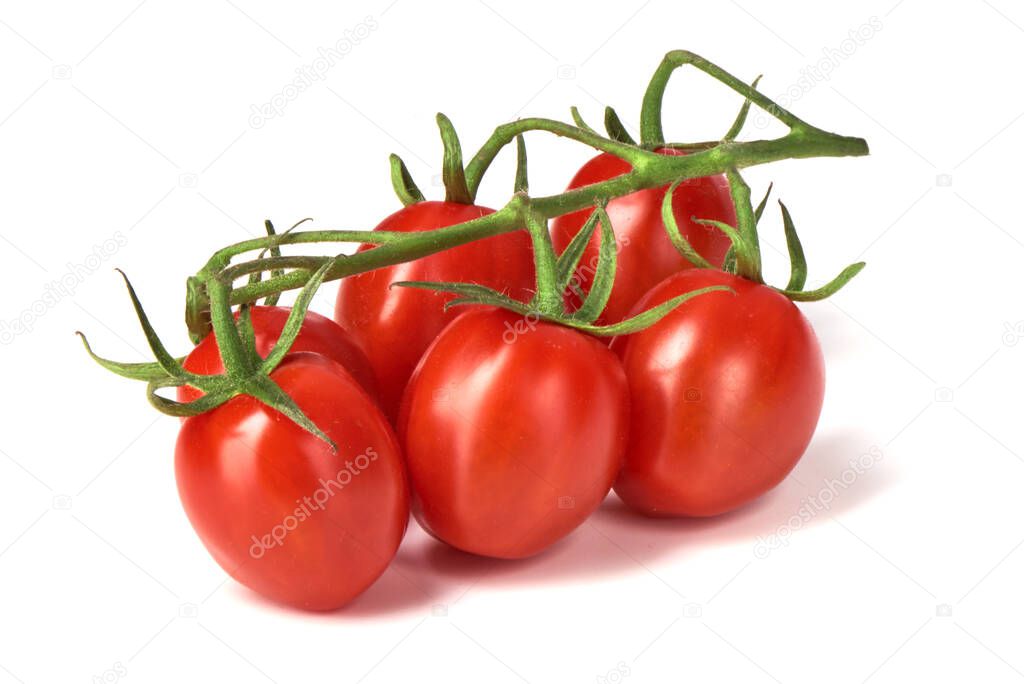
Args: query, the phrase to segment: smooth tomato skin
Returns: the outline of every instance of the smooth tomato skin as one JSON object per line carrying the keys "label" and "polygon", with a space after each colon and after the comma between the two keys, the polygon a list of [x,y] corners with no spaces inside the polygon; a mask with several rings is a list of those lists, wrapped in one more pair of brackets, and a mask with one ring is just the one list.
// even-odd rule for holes
{"label": "smooth tomato skin", "polygon": [[[346,369],[371,397],[377,398],[377,385],[373,370],[364,352],[349,334],[332,320],[309,310],[289,352],[311,352],[320,354],[337,362]],[[280,336],[290,312],[290,308],[273,306],[253,306],[251,310],[256,349],[261,357],[267,357]],[[183,367],[190,372],[203,375],[223,374],[224,368],[215,336],[211,331],[189,354],[183,362]],[[199,398],[203,392],[188,386],[182,386],[177,389],[177,401],[186,402]]]}
{"label": "smooth tomato skin", "polygon": [[667,278],[637,304],[637,309],[654,306],[680,294],[713,285],[728,285],[737,293],[713,292],[691,299],[650,328],[615,340],[611,348],[621,355],[632,397],[630,438],[625,463],[614,488],[626,505],[651,516],[712,516],[744,505],[780,483],[806,450],[816,426],[824,398],[824,363],[820,346],[811,325],[792,302],[774,290],[724,272],[692,269]]}
{"label": "smooth tomato skin", "polygon": [[178,489],[187,516],[202,541],[218,564],[240,583],[273,600],[307,610],[332,610],[344,605],[374,582],[394,557],[408,523],[409,491],[397,440],[386,418],[345,370],[320,354],[298,353],[289,355],[270,376],[336,444],[339,452],[333,454],[328,445],[256,399],[242,394],[209,412],[185,419],[177,440],[175,466]]}
{"label": "smooth tomato skin", "polygon": [[421,361],[406,390],[399,427],[412,486],[414,515],[429,533],[456,548],[479,555],[503,558],[524,558],[538,553],[573,531],[604,500],[621,465],[628,431],[628,393],[622,366],[606,346],[594,338],[561,326],[533,321],[502,310],[481,307],[464,313],[446,328]]}
{"label": "smooth tomato skin", "polygon": [[[389,285],[394,282],[411,280],[430,281],[470,282],[489,286],[522,301],[529,300],[534,283],[532,253],[528,235],[521,231],[481,240],[414,261],[383,268],[343,279],[337,297],[335,320],[352,334],[366,352],[376,375],[383,409],[392,420],[396,419],[404,389],[419,359],[444,327],[461,312],[456,308],[446,311],[443,306],[455,296]],[[374,230],[408,232],[435,229],[485,216],[494,210],[477,206],[446,202],[424,201],[405,207],[382,221]]]}
{"label": "smooth tomato skin", "polygon": [[[663,279],[674,273],[691,267],[690,263],[680,255],[669,239],[661,215],[661,205],[668,186],[638,191],[610,201],[606,208],[616,236],[618,258],[616,276],[610,299],[598,323],[614,323],[625,319],[639,299]],[[680,184],[673,196],[674,215],[681,232],[701,255],[717,266],[721,265],[731,243],[720,230],[691,221],[692,217],[716,220],[735,226],[736,217],[726,178],[719,175],[687,180]],[[582,166],[567,187],[571,189],[596,183],[627,173],[632,168],[628,163],[608,153],[602,153]],[[561,253],[583,226],[592,211],[588,209],[558,217],[550,224],[555,249]],[[599,230],[588,244],[577,270],[583,290],[588,292],[596,270],[600,238]],[[664,154],[683,154],[677,150],[666,148],[657,151]],[[572,295],[569,305],[575,308],[581,303]]]}

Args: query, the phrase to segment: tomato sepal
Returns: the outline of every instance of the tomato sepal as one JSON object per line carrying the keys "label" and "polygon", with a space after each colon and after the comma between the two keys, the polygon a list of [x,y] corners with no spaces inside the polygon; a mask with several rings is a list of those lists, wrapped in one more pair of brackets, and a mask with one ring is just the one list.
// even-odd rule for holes
{"label": "tomato sepal", "polygon": [[595,212],[591,212],[583,226],[576,234],[563,251],[556,263],[558,275],[558,285],[563,291],[572,285],[575,273],[581,259],[596,229],[599,217]]}
{"label": "tomato sepal", "polygon": [[[336,450],[336,444],[304,414],[294,401],[269,376],[287,355],[298,334],[312,299],[332,265],[332,261],[327,261],[311,274],[307,283],[299,293],[277,341],[265,359],[260,357],[255,348],[255,336],[248,305],[242,305],[237,323],[230,304],[230,285],[219,278],[212,278],[206,285],[210,300],[210,318],[225,371],[222,375],[202,375],[187,371],[182,364],[182,359],[174,357],[169,353],[153,327],[131,282],[123,271],[118,270],[124,281],[141,327],[157,362],[144,364],[125,364],[100,357],[94,353],[84,335],[80,334],[87,352],[99,365],[122,376],[147,381],[147,398],[155,408],[165,414],[180,417],[196,416],[218,407],[233,397],[243,394],[251,396],[277,411]],[[179,402],[161,396],[158,390],[189,385],[203,392],[202,396],[190,402]]]}
{"label": "tomato sepal", "polygon": [[[773,187],[771,183],[756,209],[751,205],[749,188],[736,169],[730,169],[726,172],[737,217],[737,227],[721,221],[691,217],[692,222],[717,228],[733,242],[725,256],[721,270],[765,286],[761,270],[761,253],[757,228]],[[829,282],[814,290],[805,290],[808,268],[805,254],[791,214],[781,199],[779,203],[790,262],[790,277],[785,287],[767,286],[793,301],[809,302],[822,300],[833,295],[845,286],[866,266],[866,262],[857,262],[848,266]],[[681,181],[677,181],[666,191],[662,204],[662,218],[671,242],[681,255],[699,268],[715,268],[694,249],[679,230],[672,207],[672,193]]]}
{"label": "tomato sepal", "polygon": [[574,123],[578,128],[589,133],[596,135],[597,133],[594,129],[585,122],[576,106],[570,106],[570,113]]}
{"label": "tomato sepal", "polygon": [[451,283],[420,281],[401,281],[392,285],[455,294],[459,296],[447,303],[446,307],[469,305],[493,306],[511,311],[518,314],[576,329],[597,336],[613,336],[629,334],[645,329],[663,318],[680,305],[695,297],[717,291],[733,293],[732,289],[726,286],[711,286],[680,295],[618,323],[606,325],[599,325],[573,318],[571,315],[559,315],[545,314],[489,288],[471,283]]}
{"label": "tomato sepal", "polygon": [[436,118],[444,149],[442,165],[442,179],[446,192],[445,201],[463,204],[473,204],[474,196],[468,187],[460,142],[454,127],[449,118],[442,113],[437,113]]}
{"label": "tomato sepal", "polygon": [[807,276],[807,263],[803,248],[790,213],[783,202],[779,200],[779,204],[783,220],[786,240],[791,266],[791,275],[785,290],[790,291],[802,291],[805,285]]}
{"label": "tomato sepal", "polygon": [[606,106],[605,110],[604,119],[605,127],[609,137],[615,141],[636,146],[636,142],[626,129],[614,109],[610,106]]}
{"label": "tomato sepal", "polygon": [[[158,362],[119,362],[99,356],[92,349],[85,334],[79,330],[74,333],[79,336],[88,355],[100,366],[109,371],[124,378],[146,382],[162,379],[168,377],[163,367]],[[184,357],[176,357],[175,361],[179,363],[183,362]]]}
{"label": "tomato sepal", "polygon": [[403,287],[457,295],[457,297],[445,303],[446,310],[456,306],[473,304],[495,306],[525,315],[533,313],[532,309],[527,305],[491,288],[473,283],[452,283],[429,281],[400,281],[391,283],[391,287]]}
{"label": "tomato sepal", "polygon": [[238,394],[228,389],[226,383],[222,384],[223,389],[213,392],[207,392],[197,399],[187,402],[181,402],[164,397],[159,394],[157,390],[181,386],[181,380],[168,378],[149,382],[147,386],[147,399],[152,406],[165,415],[183,418],[195,416],[218,407]]}
{"label": "tomato sepal", "polygon": [[824,286],[813,290],[797,290],[772,288],[794,301],[810,302],[823,300],[833,295],[841,289],[863,270],[867,262],[858,262],[848,266]]}
{"label": "tomato sepal", "polygon": [[389,158],[391,182],[396,195],[405,207],[425,200],[424,196],[416,184],[403,160],[396,154],[392,153]]}
{"label": "tomato sepal", "polygon": [[[732,142],[737,138],[745,124],[748,116],[751,103],[750,97],[746,97],[736,118],[730,128],[722,139],[722,142]],[[758,84],[763,75],[759,75],[752,81],[750,88],[756,90]]]}
{"label": "tomato sepal", "polygon": [[604,206],[600,204],[595,207],[592,216],[596,217],[601,229],[601,236],[597,267],[591,288],[580,308],[571,315],[573,319],[589,324],[593,323],[600,315],[609,301],[614,283],[616,271],[617,253],[617,243],[610,219]]}
{"label": "tomato sepal", "polygon": [[663,303],[617,323],[605,325],[579,324],[572,326],[598,336],[611,336],[626,335],[641,331],[655,324],[678,307],[695,297],[718,291],[736,294],[733,290],[726,286],[708,286],[673,298]]}

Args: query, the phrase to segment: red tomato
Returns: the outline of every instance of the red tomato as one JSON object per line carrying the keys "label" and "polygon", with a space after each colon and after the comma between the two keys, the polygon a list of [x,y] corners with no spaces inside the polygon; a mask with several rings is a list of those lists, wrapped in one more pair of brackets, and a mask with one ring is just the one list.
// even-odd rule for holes
{"label": "red tomato", "polygon": [[[534,283],[532,254],[529,237],[524,231],[485,239],[414,261],[384,268],[346,278],[341,282],[334,319],[352,334],[366,352],[377,377],[382,407],[391,420],[397,418],[401,397],[410,376],[421,356],[445,326],[460,313],[457,308],[444,312],[444,304],[455,296],[397,287],[389,288],[391,283],[404,280],[473,282],[491,287],[523,301],[529,300]],[[457,203],[424,201],[405,207],[384,220],[375,230],[408,232],[434,229],[474,219],[494,212],[490,209]]]}
{"label": "red tomato", "polygon": [[464,313],[444,330],[421,361],[409,383],[403,403],[400,426],[413,492],[413,511],[420,523],[434,536],[464,551],[500,558],[523,558],[544,550],[580,525],[605,497],[620,467],[628,429],[628,393],[622,368],[612,352],[598,340],[568,328],[489,308],[477,308]]}
{"label": "red tomato", "polygon": [[[349,334],[329,318],[309,311],[289,352],[314,352],[336,361],[345,368],[370,396],[376,399],[377,389],[373,371],[366,356]],[[282,307],[254,306],[251,310],[257,352],[264,358],[268,355],[282,332],[291,309]],[[211,375],[224,373],[224,368],[215,336],[211,332],[190,352],[183,363],[185,369],[196,374]],[[177,401],[188,402],[201,396],[202,392],[191,387],[183,386],[177,389]]]}
{"label": "red tomato", "polygon": [[[661,217],[661,205],[668,186],[640,191],[611,200],[606,207],[616,236],[618,261],[616,276],[610,299],[598,323],[614,323],[623,320],[639,298],[666,277],[692,265],[672,246]],[[731,243],[725,235],[715,228],[692,222],[691,217],[715,220],[736,226],[736,216],[727,181],[723,175],[686,180],[680,184],[673,195],[673,210],[680,230],[697,252],[719,267]],[[603,153],[584,164],[569,184],[569,189],[589,185],[621,175],[631,170],[630,164],[613,155]],[[582,227],[593,210],[587,209],[555,218],[552,223],[552,238],[557,251],[562,252]],[[590,241],[577,270],[584,291],[588,291],[596,270],[600,236],[599,230]],[[664,154],[684,154],[677,150],[666,148],[658,151]],[[570,305],[578,307],[580,303],[575,296],[570,296]]]}
{"label": "red tomato", "polygon": [[649,308],[680,294],[713,285],[727,285],[737,293],[714,292],[692,299],[651,327],[614,341],[612,347],[622,358],[632,397],[630,438],[624,465],[614,489],[630,507],[651,516],[709,516],[736,509],[780,483],[806,450],[819,418],[824,392],[824,365],[819,343],[808,321],[791,301],[774,290],[724,272],[693,268],[665,279],[637,304],[637,310]]}
{"label": "red tomato", "polygon": [[338,446],[338,452],[258,400],[241,394],[212,411],[184,420],[177,442],[175,464],[179,494],[189,519],[207,549],[224,570],[241,583],[271,599],[308,610],[329,610],[342,606],[373,583],[393,558],[408,523],[409,493],[396,437],[383,415],[347,372],[334,362],[317,354],[299,353],[289,355],[270,376]]}

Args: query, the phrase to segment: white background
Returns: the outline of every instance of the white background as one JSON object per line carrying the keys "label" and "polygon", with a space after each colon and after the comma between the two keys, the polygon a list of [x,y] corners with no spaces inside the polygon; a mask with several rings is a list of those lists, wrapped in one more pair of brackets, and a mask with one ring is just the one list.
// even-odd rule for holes
{"label": "white background", "polygon": [[[1009,0],[950,3],[886,0],[839,5],[625,0],[621,3],[463,2],[433,8],[410,0],[304,4],[240,0],[129,0],[103,3],[3,3],[0,10],[0,243],[3,322],[31,320],[31,330],[5,335],[1,353],[0,507],[0,682],[447,681],[571,682],[758,681],[800,682],[1017,681],[1023,678],[1024,472],[1019,379],[1024,366],[1020,265],[1024,252],[1016,160],[1024,140],[1024,96],[1017,73],[1024,57],[1024,9]],[[148,408],[141,387],[107,374],[87,361],[72,331],[87,330],[101,354],[144,360],[144,344],[113,266],[127,270],[169,345],[188,350],[181,318],[184,280],[217,247],[258,233],[266,216],[283,226],[310,215],[323,227],[369,228],[398,206],[388,182],[387,152],[400,152],[425,190],[435,196],[441,154],[432,116],[443,109],[472,151],[497,124],[526,114],[566,118],[573,103],[595,124],[611,102],[634,131],[642,88],[665,50],[691,48],[779,96],[874,16],[881,24],[874,36],[832,62],[831,76],[790,98],[794,112],[820,127],[870,139],[869,158],[791,161],[749,171],[755,194],[772,179],[802,229],[814,284],[861,257],[869,268],[839,297],[804,308],[820,335],[830,372],[824,414],[811,448],[791,477],[762,501],[730,516],[704,521],[651,521],[629,515],[612,499],[570,538],[534,561],[508,563],[463,557],[427,539],[414,523],[393,567],[345,611],[313,616],[280,609],[226,579],[195,538],[177,500],[171,465],[177,422]],[[672,140],[715,138],[727,128],[739,99],[704,77],[690,72],[672,81],[665,125]],[[307,64],[362,23],[374,28],[318,82],[257,129],[250,125],[251,107],[270,101]],[[558,192],[589,151],[539,134],[530,138],[532,185],[538,193]],[[785,279],[780,221],[770,214],[764,238],[770,275]],[[505,201],[513,182],[507,158],[489,176],[480,199],[493,206]],[[828,509],[798,518],[809,497],[830,497]],[[872,451],[881,457],[850,479],[850,461]],[[74,286],[53,299],[47,284],[64,278]],[[109,240],[121,243],[97,263],[93,249]],[[316,307],[330,314],[334,287],[327,286]]]}

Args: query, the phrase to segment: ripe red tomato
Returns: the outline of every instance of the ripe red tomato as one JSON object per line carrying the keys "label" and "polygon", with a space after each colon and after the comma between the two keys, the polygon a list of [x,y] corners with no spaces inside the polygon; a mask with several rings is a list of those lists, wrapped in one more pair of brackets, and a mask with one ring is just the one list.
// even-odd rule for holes
{"label": "ripe red tomato", "polygon": [[660,283],[637,304],[637,310],[654,306],[675,296],[707,286],[726,285],[737,293],[713,292],[694,298],[649,328],[614,341],[612,347],[622,358],[631,393],[631,426],[626,458],[614,490],[630,507],[651,516],[709,516],[735,509],[777,485],[791,470],[807,448],[819,418],[824,392],[824,363],[819,343],[808,321],[788,298],[769,288],[721,271],[691,269],[677,274]]}
{"label": "ripe red tomato", "polygon": [[188,518],[211,555],[234,579],[272,600],[309,610],[328,610],[340,607],[367,588],[384,571],[397,550],[408,522],[409,495],[398,443],[388,422],[350,375],[335,362],[314,353],[291,353],[270,376],[297,404],[301,410],[337,444],[338,452],[261,402],[246,395],[237,396],[212,411],[185,419],[177,440],[175,466],[179,493]]}
{"label": "ripe red tomato", "polygon": [[628,429],[628,392],[622,368],[612,352],[598,340],[568,328],[492,308],[476,308],[461,315],[444,330],[421,361],[408,386],[402,406],[400,426],[413,492],[413,511],[420,523],[434,536],[464,551],[500,558],[523,558],[540,552],[575,529],[603,501],[620,467]]}
{"label": "ripe red tomato", "polygon": [[[457,308],[444,312],[444,306],[454,295],[389,286],[394,282],[411,280],[471,282],[488,286],[524,301],[530,298],[534,282],[532,252],[528,235],[523,231],[485,239],[421,259],[345,278],[340,284],[334,319],[352,334],[366,352],[377,377],[382,407],[390,419],[396,419],[403,391],[419,359],[444,327],[460,313]],[[375,230],[408,232],[434,229],[478,218],[494,212],[484,207],[448,202],[423,201],[403,208],[380,223]]]}
{"label": "ripe red tomato", "polygon": [[[623,320],[640,297],[669,275],[692,266],[672,245],[661,217],[662,202],[668,186],[638,191],[609,201],[607,211],[616,235],[618,260],[616,276],[610,299],[598,323],[614,323]],[[725,235],[715,228],[692,222],[691,217],[715,220],[736,226],[736,216],[727,181],[723,175],[686,180],[678,186],[673,196],[673,210],[680,230],[699,254],[720,267],[731,243]],[[629,163],[611,154],[602,153],[582,166],[569,184],[569,190],[613,178],[631,170]],[[592,208],[554,218],[551,229],[555,250],[562,253],[590,216]],[[588,291],[596,271],[600,234],[596,232],[584,253],[577,270],[583,290]],[[664,154],[684,154],[679,150],[666,148],[657,150]],[[570,295],[570,305],[577,308],[580,303],[577,297]]]}
{"label": "ripe red tomato", "polygon": [[[376,380],[368,359],[361,349],[348,333],[329,318],[309,311],[289,352],[315,352],[337,362],[344,367],[372,398],[377,399]],[[289,308],[272,306],[253,306],[251,310],[256,349],[260,356],[267,357],[280,336],[290,312]],[[190,372],[203,375],[214,375],[224,373],[224,368],[215,336],[211,332],[192,350],[183,362],[183,367]],[[177,399],[181,402],[191,401],[201,396],[203,392],[188,386],[182,386],[177,389]]]}

